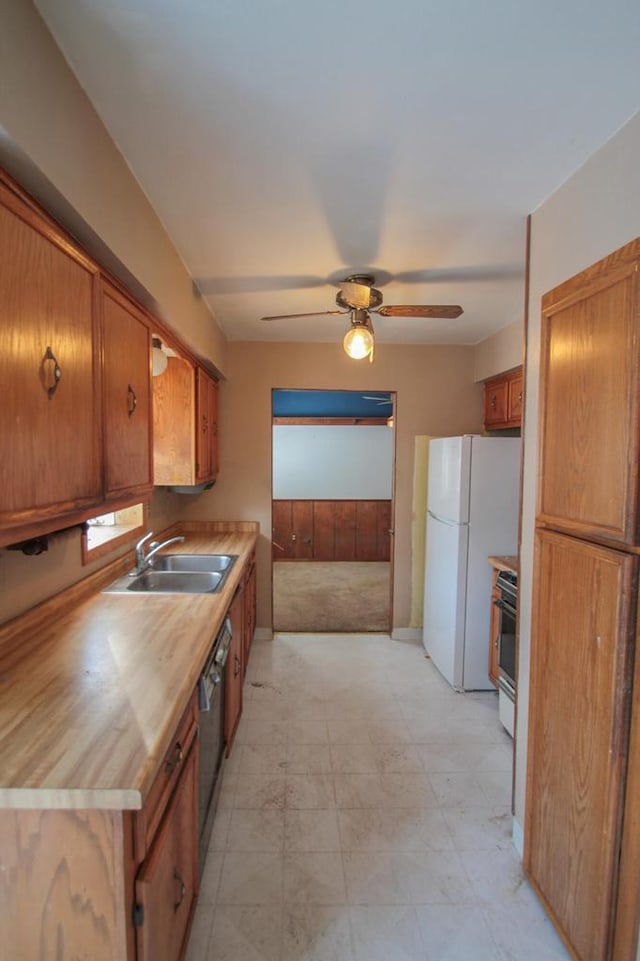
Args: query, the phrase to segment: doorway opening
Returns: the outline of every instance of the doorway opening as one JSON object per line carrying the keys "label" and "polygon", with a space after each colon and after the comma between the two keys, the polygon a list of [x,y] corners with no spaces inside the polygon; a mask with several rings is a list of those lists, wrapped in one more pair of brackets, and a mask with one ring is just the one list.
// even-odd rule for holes
{"label": "doorway opening", "polygon": [[372,391],[273,389],[272,394],[272,524],[273,626],[276,631],[307,632],[390,632],[392,622],[393,486],[395,456],[395,393]]}

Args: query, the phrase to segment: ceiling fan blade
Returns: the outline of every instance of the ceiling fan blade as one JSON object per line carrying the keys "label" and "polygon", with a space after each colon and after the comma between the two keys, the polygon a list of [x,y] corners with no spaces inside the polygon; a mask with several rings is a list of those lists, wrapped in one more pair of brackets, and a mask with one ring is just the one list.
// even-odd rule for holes
{"label": "ceiling fan blade", "polygon": [[463,312],[462,306],[457,305],[396,305],[392,306],[383,306],[376,312],[383,316],[394,317],[408,317],[441,319],[454,319],[460,316]]}
{"label": "ceiling fan blade", "polygon": [[329,311],[320,311],[305,313],[301,313],[286,315],[279,315],[262,317],[261,321],[270,321],[286,319],[291,319],[307,317],[317,317],[327,315],[346,315],[346,312],[341,310],[331,310]]}

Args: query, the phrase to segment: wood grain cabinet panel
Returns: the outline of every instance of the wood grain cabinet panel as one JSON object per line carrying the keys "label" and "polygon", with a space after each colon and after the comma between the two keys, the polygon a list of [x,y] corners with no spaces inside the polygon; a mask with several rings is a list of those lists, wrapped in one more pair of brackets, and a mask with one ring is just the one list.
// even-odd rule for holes
{"label": "wood grain cabinet panel", "polygon": [[484,387],[484,428],[488,431],[517,428],[521,428],[523,401],[523,376],[522,367],[512,370],[485,382]]}
{"label": "wood grain cabinet panel", "polygon": [[256,628],[256,590],[257,586],[255,550],[249,559],[243,580],[244,588],[243,633],[243,675],[246,674],[250,651]]}
{"label": "wood grain cabinet panel", "polygon": [[138,494],[143,498],[149,495],[153,485],[152,440],[150,333],[148,320],[131,300],[103,278],[101,284],[104,361],[104,455],[106,496],[118,498]]}
{"label": "wood grain cabinet panel", "polygon": [[[194,691],[141,811],[99,810],[0,810],[0,939],[7,959],[84,958],[99,961],[182,961],[198,891],[198,740],[195,735],[197,699]],[[173,762],[175,742],[184,739],[185,755],[167,773],[166,760]]]}
{"label": "wood grain cabinet panel", "polygon": [[195,416],[194,367],[190,362],[178,357],[168,357],[166,372],[153,378],[153,441],[154,485],[187,486],[194,484],[195,475],[194,466],[196,462],[195,443],[196,439]]}
{"label": "wood grain cabinet panel", "polygon": [[169,357],[165,372],[153,378],[153,446],[154,480],[155,485],[190,486],[215,480],[219,469],[218,436],[218,386],[216,381],[201,368],[180,357]]}
{"label": "wood grain cabinet panel", "polygon": [[614,914],[621,829],[621,808],[624,790],[632,659],[633,613],[633,585],[637,572],[638,558],[555,533],[544,531],[538,533],[535,578],[528,786],[525,867],[534,887],[579,961],[604,961],[608,959]]}
{"label": "wood grain cabinet panel", "polygon": [[335,558],[344,561],[354,561],[356,557],[356,501],[336,501],[334,505],[334,521],[335,529],[334,534]]}
{"label": "wood grain cabinet panel", "polygon": [[218,471],[218,390],[217,383],[201,368],[197,368],[196,373],[196,482],[205,482],[215,479]]}
{"label": "wood grain cabinet panel", "polygon": [[543,297],[542,314],[540,449],[538,521],[589,538],[600,538],[633,545],[638,543],[637,518],[638,482],[640,350],[640,307],[638,291],[638,265],[640,261],[640,241],[628,249],[626,262],[610,263],[608,271],[597,269],[556,289]]}
{"label": "wood grain cabinet panel", "polygon": [[243,637],[244,615],[244,592],[242,586],[237,589],[228,612],[231,623],[232,639],[229,649],[225,672],[224,734],[227,756],[231,751],[237,728],[242,711],[244,670],[243,663],[243,651],[244,641]]}
{"label": "wood grain cabinet panel", "polygon": [[142,911],[142,923],[136,927],[137,954],[136,961],[178,961],[184,954],[198,888],[198,865],[197,842],[198,802],[197,753],[192,749],[185,763],[179,783],[173,795],[151,850],[136,879],[135,890],[138,917]]}
{"label": "wood grain cabinet panel", "polygon": [[[2,389],[0,419],[0,526],[9,528],[54,518],[99,503],[102,495],[100,372],[98,342],[98,268],[71,246],[60,231],[0,181],[0,378]],[[11,543],[4,531],[0,543]]]}

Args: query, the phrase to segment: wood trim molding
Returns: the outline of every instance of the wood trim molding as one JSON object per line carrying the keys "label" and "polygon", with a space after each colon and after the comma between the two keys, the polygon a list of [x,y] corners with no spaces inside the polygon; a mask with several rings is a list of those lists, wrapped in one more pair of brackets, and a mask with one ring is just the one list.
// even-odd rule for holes
{"label": "wood trim molding", "polygon": [[361,417],[285,417],[279,416],[272,419],[273,425],[318,426],[387,426],[388,417]]}

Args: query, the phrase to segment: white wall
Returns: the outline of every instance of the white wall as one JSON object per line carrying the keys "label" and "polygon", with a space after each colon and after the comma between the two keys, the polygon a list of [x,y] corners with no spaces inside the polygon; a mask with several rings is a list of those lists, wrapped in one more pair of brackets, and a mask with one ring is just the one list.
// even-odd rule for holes
{"label": "white wall", "polygon": [[537,480],[537,430],[540,350],[540,302],[544,293],[639,235],[640,227],[640,112],[594,155],[537,210],[532,216],[530,294],[527,357],[527,382],[524,437],[525,448],[520,588],[520,636],[515,815],[520,824],[524,824],[527,732],[528,728],[530,635],[536,486]]}
{"label": "white wall", "polygon": [[393,453],[393,430],[385,426],[273,425],[273,498],[278,499],[390,499],[392,491]]}

